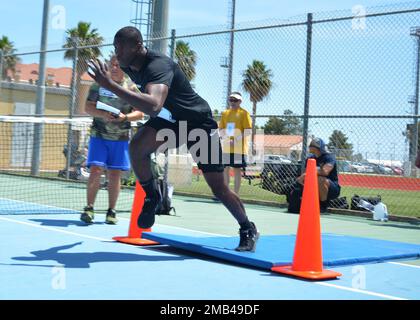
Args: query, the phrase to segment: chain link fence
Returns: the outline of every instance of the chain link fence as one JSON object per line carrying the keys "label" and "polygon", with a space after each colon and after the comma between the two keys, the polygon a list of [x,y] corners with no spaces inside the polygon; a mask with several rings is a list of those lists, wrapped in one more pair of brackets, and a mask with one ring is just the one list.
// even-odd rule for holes
{"label": "chain link fence", "polygon": [[[178,62],[197,92],[210,103],[215,119],[220,120],[221,112],[227,108],[228,74],[232,71],[232,90],[241,92],[245,98],[241,106],[250,112],[255,127],[265,134],[257,133],[256,138],[263,142],[264,161],[249,164],[244,171],[240,195],[243,200],[286,204],[286,193],[300,171],[308,152],[307,147],[314,136],[322,138],[337,158],[342,195],[349,203],[354,195],[367,196],[380,196],[392,215],[420,216],[420,171],[414,165],[419,143],[419,113],[420,9],[416,3],[398,5],[375,8],[356,6],[346,11],[310,14],[279,21],[275,20],[237,25],[235,30],[227,30],[223,27],[214,27],[203,30],[172,30],[171,37],[147,39],[151,47],[165,43],[168,47],[167,54]],[[37,116],[73,118],[88,117],[83,107],[92,81],[86,72],[88,59],[98,57],[109,60],[113,52],[113,46],[100,39],[86,41],[76,38],[68,38],[66,48],[47,51],[46,99],[43,114]],[[0,110],[1,115],[34,116],[36,99],[39,52],[1,55]],[[177,193],[212,197],[212,193],[206,184],[202,175],[190,157],[178,162],[180,155],[169,153],[166,172]],[[81,143],[82,139],[69,128],[65,145],[75,146],[79,150],[84,147]],[[164,168],[165,156],[159,155],[156,161]],[[233,63],[229,65],[228,50],[233,49]],[[234,37],[233,48],[228,47],[230,36]]]}

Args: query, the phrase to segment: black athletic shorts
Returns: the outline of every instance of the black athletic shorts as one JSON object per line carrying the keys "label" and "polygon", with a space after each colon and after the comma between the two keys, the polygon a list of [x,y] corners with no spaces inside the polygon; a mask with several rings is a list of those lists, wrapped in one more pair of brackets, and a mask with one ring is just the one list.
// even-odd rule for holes
{"label": "black athletic shorts", "polygon": [[246,162],[245,155],[243,154],[228,153],[224,153],[223,156],[223,162],[225,167],[240,168],[246,168]]}
{"label": "black athletic shorts", "polygon": [[143,125],[148,126],[155,129],[158,133],[157,138],[162,139],[162,141],[166,141],[169,149],[178,148],[185,145],[202,172],[223,172],[224,168],[222,158],[222,152],[217,122],[210,116],[198,124],[184,121],[175,121],[174,123],[158,117],[152,118]]}

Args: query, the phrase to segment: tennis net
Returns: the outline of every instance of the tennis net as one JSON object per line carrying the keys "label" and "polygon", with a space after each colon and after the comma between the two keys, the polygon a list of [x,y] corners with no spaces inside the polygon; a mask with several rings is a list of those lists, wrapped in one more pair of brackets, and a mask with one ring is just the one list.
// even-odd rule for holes
{"label": "tennis net", "polygon": [[[0,214],[8,215],[21,214],[48,214],[73,213],[80,212],[86,204],[86,185],[89,175],[89,171],[86,167],[88,139],[92,118],[63,119],[59,118],[29,117],[13,116],[0,116]],[[132,204],[134,190],[132,186],[135,181],[131,171],[122,175],[123,182],[127,187],[123,186],[117,204],[117,211],[130,212]],[[101,189],[98,193],[94,208],[105,211],[108,207],[107,180],[105,173],[101,178]],[[35,150],[40,149],[39,158]],[[137,130],[135,124],[132,131]]]}

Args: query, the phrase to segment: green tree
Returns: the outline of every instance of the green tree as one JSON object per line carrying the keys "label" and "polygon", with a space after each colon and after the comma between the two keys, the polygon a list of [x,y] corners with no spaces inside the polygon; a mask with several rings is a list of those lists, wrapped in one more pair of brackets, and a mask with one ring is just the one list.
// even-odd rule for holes
{"label": "green tree", "polygon": [[269,119],[265,125],[263,126],[264,132],[264,134],[279,135],[283,135],[285,131],[285,122],[284,120],[277,117],[269,117]]}
{"label": "green tree", "polygon": [[252,113],[252,135],[251,139],[252,143],[252,151],[254,155],[255,149],[254,143],[256,130],[256,125],[257,103],[260,102],[269,95],[271,89],[273,84],[271,78],[272,80],[273,75],[270,69],[269,70],[263,61],[254,60],[247,68],[243,73],[243,77],[242,86],[245,91],[250,95],[250,100],[253,104]]}
{"label": "green tree", "polygon": [[329,138],[329,143],[327,144],[328,148],[336,154],[336,157],[344,158],[350,160],[351,160],[353,152],[353,146],[352,144],[348,142],[348,138],[342,131],[338,130],[334,130],[332,134]]}
{"label": "green tree", "polygon": [[191,50],[189,43],[180,40],[176,42],[175,57],[181,69],[184,73],[189,81],[193,80],[196,75],[196,69],[195,69],[197,61],[197,55],[195,51]]}
{"label": "green tree", "polygon": [[288,109],[284,111],[284,116],[288,116],[283,119],[279,117],[270,117],[268,121],[263,128],[266,134],[287,135],[298,135],[302,134],[302,123],[301,119],[295,116],[291,110]]}
{"label": "green tree", "polygon": [[363,162],[364,160],[364,158],[362,154],[360,153],[356,153],[358,154],[354,154],[352,158],[353,161],[358,162]]}
{"label": "green tree", "polygon": [[286,109],[284,112],[284,116],[289,116],[284,119],[285,123],[285,133],[283,134],[290,135],[300,135],[303,133],[303,129],[302,120],[298,117],[294,115],[293,111]]}
{"label": "green tree", "polygon": [[14,47],[14,43],[10,41],[8,37],[3,35],[0,39],[0,49],[3,53],[3,55],[12,55],[10,56],[4,57],[3,64],[2,74],[1,75],[2,79],[6,79],[8,71],[10,71],[14,74],[16,70],[16,66],[19,62],[20,64],[20,59],[15,55],[16,51]]}
{"label": "green tree", "polygon": [[[91,23],[80,21],[77,26],[77,27],[66,30],[66,42],[63,47],[69,49],[65,51],[64,58],[67,60],[73,60],[75,55],[74,47],[75,43],[79,47],[90,46],[94,46],[94,47],[79,49],[78,52],[78,58],[76,68],[76,87],[78,92],[80,92],[80,87],[82,75],[87,72],[89,59],[97,58],[102,55],[99,46],[103,43],[104,39],[98,32],[96,28],[91,29]],[[85,102],[79,101],[78,104],[79,105]]]}

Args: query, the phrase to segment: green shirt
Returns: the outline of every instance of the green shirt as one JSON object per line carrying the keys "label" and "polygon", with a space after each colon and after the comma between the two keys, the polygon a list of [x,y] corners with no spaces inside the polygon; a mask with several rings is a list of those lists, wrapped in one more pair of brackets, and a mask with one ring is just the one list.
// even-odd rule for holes
{"label": "green shirt", "polygon": [[[102,118],[98,117],[94,117],[91,129],[91,136],[108,140],[117,141],[124,141],[129,140],[129,132],[131,128],[130,122],[126,122],[114,123],[107,122]],[[110,91],[106,90],[95,83],[90,88],[87,100],[95,103],[99,101],[103,103],[107,104],[120,110],[123,114],[127,114],[133,111],[133,109],[130,105]]]}

